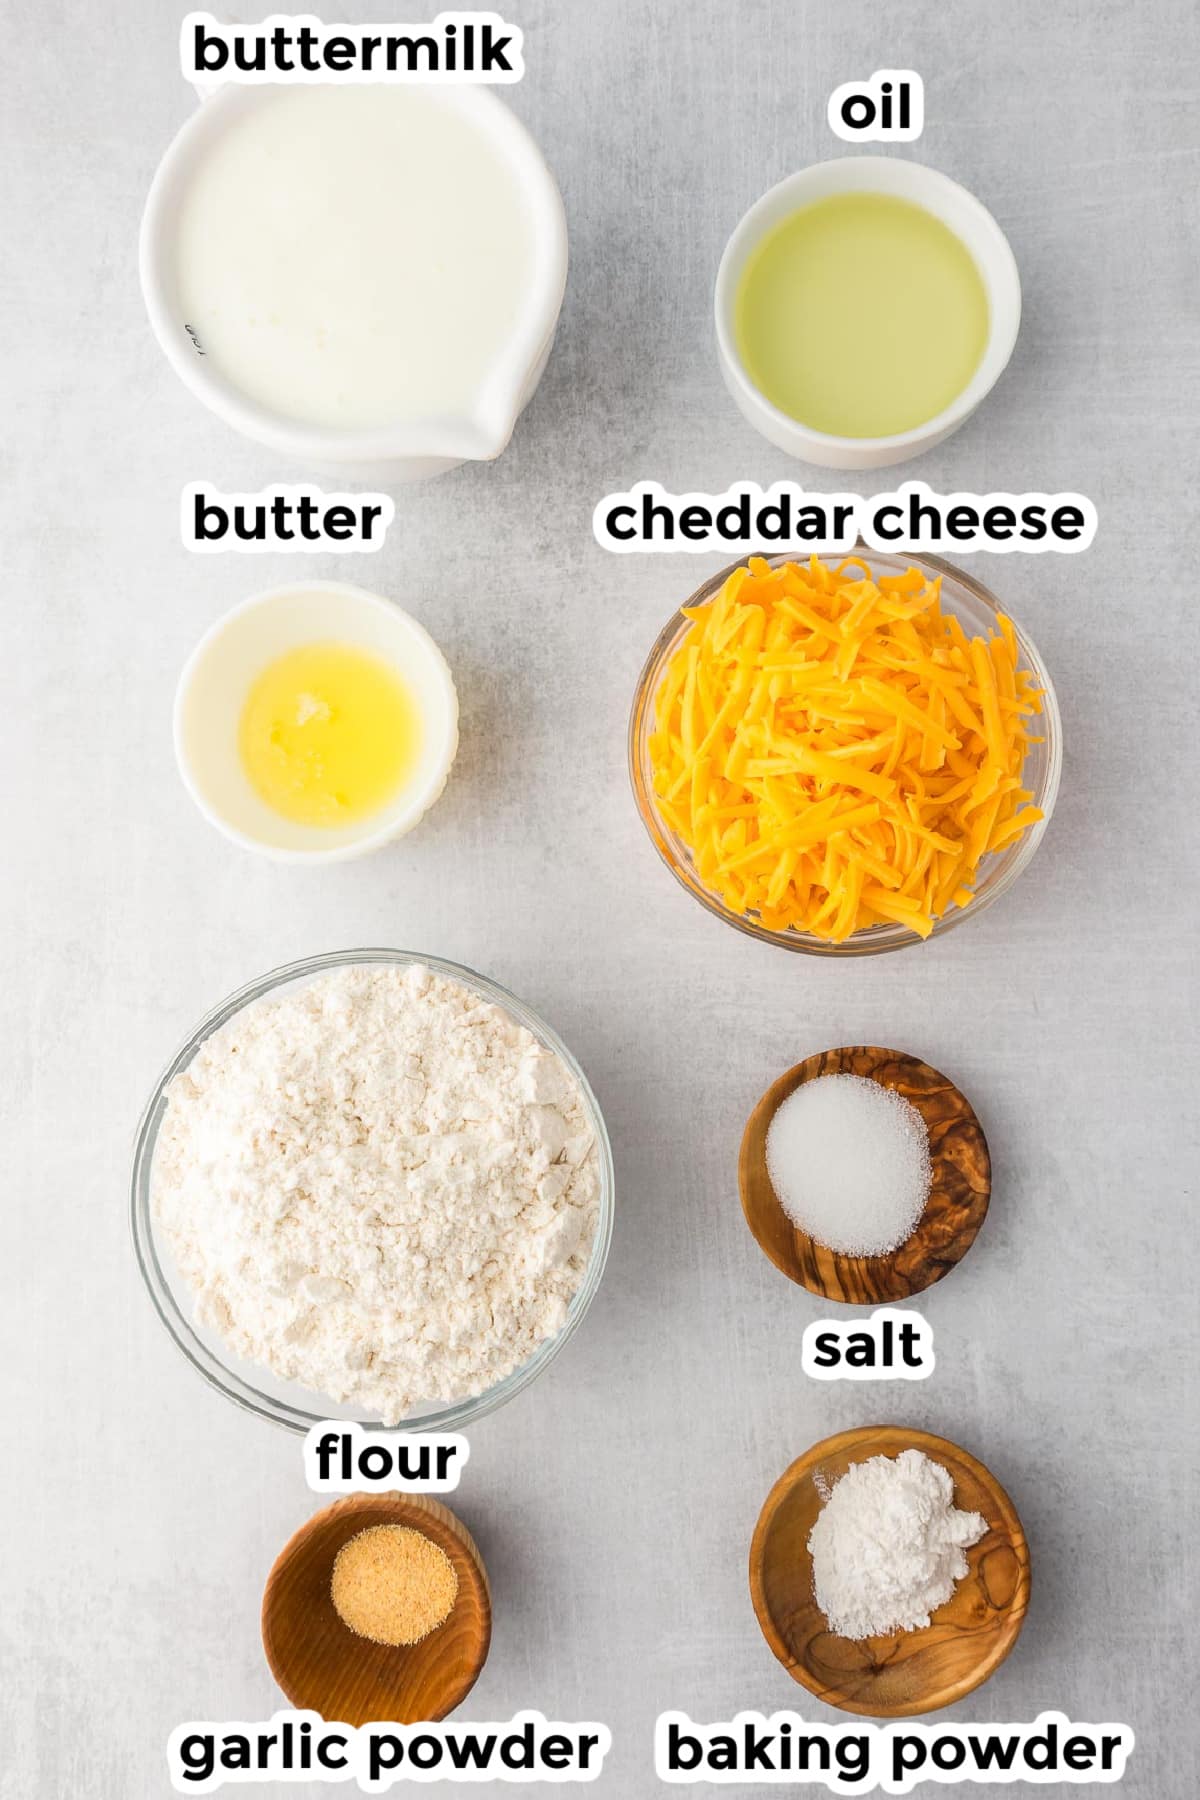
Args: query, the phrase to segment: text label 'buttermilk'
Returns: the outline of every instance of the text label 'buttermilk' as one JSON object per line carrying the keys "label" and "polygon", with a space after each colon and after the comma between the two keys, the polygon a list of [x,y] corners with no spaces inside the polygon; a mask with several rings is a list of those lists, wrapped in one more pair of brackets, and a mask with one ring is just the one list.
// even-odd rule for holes
{"label": "text label 'buttermilk'", "polygon": [[202,85],[230,81],[240,83],[471,82],[511,84],[523,77],[522,32],[493,12],[444,12],[425,25],[324,24],[317,16],[274,14],[254,26],[226,24],[208,12],[190,12],[183,21],[180,40],[181,66],[185,79]]}

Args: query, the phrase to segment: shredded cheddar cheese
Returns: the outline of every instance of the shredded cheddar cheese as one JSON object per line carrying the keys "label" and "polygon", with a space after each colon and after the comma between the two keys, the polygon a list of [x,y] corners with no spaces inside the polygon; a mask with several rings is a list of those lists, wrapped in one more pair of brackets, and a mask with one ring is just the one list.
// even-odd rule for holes
{"label": "shredded cheddar cheese", "polygon": [[1043,816],[1021,781],[1031,718],[1041,710],[1041,689],[1018,664],[1015,632],[1003,616],[995,636],[967,638],[958,619],[940,608],[940,582],[917,569],[876,579],[867,563],[853,557],[832,568],[816,559],[774,568],[758,557],[733,572],[711,603],[685,611],[691,626],[668,661],[656,699],[650,754],[658,810],[689,851],[698,878],[738,915],[753,914],[769,929],[794,928],[837,943],[872,924],[895,921],[926,938],[943,912],[969,903],[981,860],[1006,846]]}

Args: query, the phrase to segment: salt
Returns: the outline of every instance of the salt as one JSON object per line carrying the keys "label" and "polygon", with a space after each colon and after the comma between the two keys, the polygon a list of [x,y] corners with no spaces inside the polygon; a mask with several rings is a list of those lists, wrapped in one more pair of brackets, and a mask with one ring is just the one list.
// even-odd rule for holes
{"label": "salt", "polygon": [[865,1077],[834,1073],[800,1085],[777,1109],[766,1136],[767,1170],[781,1206],[791,1221],[824,1247],[848,1255],[881,1255],[896,1249],[910,1235],[926,1204],[932,1177],[927,1128],[918,1110],[902,1095]]}

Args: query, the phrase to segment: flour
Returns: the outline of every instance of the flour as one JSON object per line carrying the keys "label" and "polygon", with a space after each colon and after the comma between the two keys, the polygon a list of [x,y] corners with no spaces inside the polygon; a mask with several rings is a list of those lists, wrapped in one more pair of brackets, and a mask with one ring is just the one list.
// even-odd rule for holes
{"label": "flour", "polygon": [[392,1426],[423,1402],[449,1402],[477,1394],[509,1374],[564,1325],[597,1232],[599,1182],[596,1146],[579,1088],[561,1061],[504,1010],[423,966],[362,965],[342,968],[249,1005],[209,1038],[170,1086],[153,1168],[153,1205],[182,1274],[196,1294],[196,1317],[243,1357]]}
{"label": "flour", "polygon": [[851,1467],[832,1487],[809,1537],[816,1600],[834,1635],[854,1640],[928,1627],[933,1612],[950,1598],[957,1582],[969,1573],[965,1550],[984,1536],[988,1526],[981,1515],[958,1510],[953,1505],[953,1482],[946,1468],[912,1448],[894,1459],[879,1454]]}

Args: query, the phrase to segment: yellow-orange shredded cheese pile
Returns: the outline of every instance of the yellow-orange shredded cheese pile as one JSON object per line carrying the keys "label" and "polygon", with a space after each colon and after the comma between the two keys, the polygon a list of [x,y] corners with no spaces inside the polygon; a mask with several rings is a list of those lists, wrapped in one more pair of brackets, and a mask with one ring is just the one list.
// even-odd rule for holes
{"label": "yellow-orange shredded cheese pile", "polygon": [[917,570],[876,579],[857,557],[831,568],[815,558],[775,568],[759,557],[732,573],[712,603],[686,611],[692,625],[670,658],[658,693],[650,751],[658,808],[690,852],[698,878],[738,914],[754,913],[770,929],[795,928],[838,943],[872,924],[894,920],[926,938],[948,906],[968,904],[979,863],[1043,817],[1021,780],[1031,716],[1041,711],[1041,689],[1019,666],[1013,625],[1001,616],[998,636],[967,638],[957,618],[940,610],[940,582]]}

